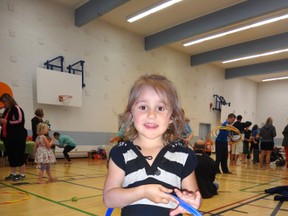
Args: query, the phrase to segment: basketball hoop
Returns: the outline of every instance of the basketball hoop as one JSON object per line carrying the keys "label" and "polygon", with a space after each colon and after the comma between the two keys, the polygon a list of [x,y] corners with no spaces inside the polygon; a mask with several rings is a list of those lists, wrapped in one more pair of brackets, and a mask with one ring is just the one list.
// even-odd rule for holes
{"label": "basketball hoop", "polygon": [[58,96],[59,102],[63,103],[63,104],[66,108],[68,106],[70,102],[73,97],[74,96],[68,95],[60,95]]}

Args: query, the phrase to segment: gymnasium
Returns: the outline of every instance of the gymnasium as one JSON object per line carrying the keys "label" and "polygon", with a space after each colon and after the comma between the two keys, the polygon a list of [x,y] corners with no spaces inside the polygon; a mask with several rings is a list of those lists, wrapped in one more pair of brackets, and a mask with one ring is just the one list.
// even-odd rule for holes
{"label": "gymnasium", "polygon": [[[37,184],[38,170],[29,151],[25,175],[26,179],[22,181],[4,181],[5,176],[9,175],[9,166],[4,156],[0,157],[0,215],[87,215],[100,216],[105,215],[107,209],[102,202],[103,186],[107,170],[105,159],[90,156],[100,148],[109,151],[113,145],[109,140],[117,134],[120,120],[119,116],[124,110],[130,88],[138,77],[145,74],[161,74],[172,80],[176,87],[183,107],[192,127],[194,136],[192,144],[198,139],[205,139],[207,134],[226,120],[228,114],[243,115],[243,121],[249,121],[262,127],[268,117],[272,117],[277,134],[274,140],[277,147],[281,147],[283,138],[282,132],[288,123],[288,30],[288,0],[183,0],[137,20],[129,20],[135,15],[139,14],[163,3],[172,2],[167,0],[0,0],[0,58],[1,70],[0,74],[1,94],[9,90],[25,114],[25,127],[28,131],[28,136],[32,136],[31,121],[37,108],[43,108],[45,115],[43,120],[48,120],[51,125],[51,134],[56,131],[71,136],[77,143],[77,147],[70,154],[73,164],[66,164],[61,149],[56,147],[55,152],[58,163],[51,165],[51,172],[59,179],[55,182],[43,185]],[[275,200],[273,195],[265,193],[265,189],[288,185],[288,169],[271,164],[271,169],[261,170],[256,164],[248,163],[230,167],[232,175],[218,174],[216,178],[220,185],[218,195],[203,201],[200,211],[203,215],[230,215],[234,216],[247,215],[286,215],[288,211],[288,202]],[[114,209],[111,215],[120,215],[120,209]],[[1,107],[0,114],[5,110]]]}

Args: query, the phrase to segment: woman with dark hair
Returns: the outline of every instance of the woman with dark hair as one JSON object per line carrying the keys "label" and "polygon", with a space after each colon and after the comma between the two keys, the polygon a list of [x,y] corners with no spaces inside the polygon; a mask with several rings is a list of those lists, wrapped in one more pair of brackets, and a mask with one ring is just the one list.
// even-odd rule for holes
{"label": "woman with dark hair", "polygon": [[[18,105],[12,96],[6,93],[5,93],[0,97],[0,101],[4,104],[5,108],[2,118],[0,119],[0,123],[2,127],[1,134],[1,138],[3,141],[8,158],[9,164],[11,168],[11,174],[4,179],[7,180],[15,180],[13,181],[21,180],[25,178],[25,169],[26,165],[25,164],[26,160],[25,153],[26,141],[27,135],[27,131],[24,126],[25,122],[24,112]],[[17,172],[17,167],[19,167],[19,174],[15,173]]]}

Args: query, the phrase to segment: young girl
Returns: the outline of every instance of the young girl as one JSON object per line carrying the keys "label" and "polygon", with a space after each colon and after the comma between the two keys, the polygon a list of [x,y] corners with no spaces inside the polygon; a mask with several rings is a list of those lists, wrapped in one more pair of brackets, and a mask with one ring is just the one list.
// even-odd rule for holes
{"label": "young girl", "polygon": [[166,77],[159,75],[146,75],[139,78],[132,87],[125,112],[126,122],[129,127],[125,135],[129,140],[120,142],[111,149],[107,176],[105,182],[103,199],[106,206],[110,208],[122,208],[121,215],[130,216],[162,216],[183,214],[188,213],[185,209],[178,205],[178,201],[169,194],[175,194],[180,198],[194,207],[199,209],[201,202],[201,196],[197,184],[194,171],[197,164],[196,156],[191,149],[184,147],[181,143],[168,141],[174,136],[177,141],[183,132],[184,124],[176,90],[172,83]]}
{"label": "young girl", "polygon": [[45,170],[46,172],[48,177],[48,181],[51,182],[56,180],[57,179],[51,176],[50,167],[50,163],[55,163],[56,159],[51,147],[53,144],[53,139],[49,140],[47,138],[45,135],[48,133],[49,128],[47,124],[43,123],[39,123],[37,126],[37,133],[38,135],[35,141],[34,149],[35,161],[36,163],[40,165],[40,169],[38,183],[41,184],[45,184],[46,182],[47,181],[43,181],[43,175]]}

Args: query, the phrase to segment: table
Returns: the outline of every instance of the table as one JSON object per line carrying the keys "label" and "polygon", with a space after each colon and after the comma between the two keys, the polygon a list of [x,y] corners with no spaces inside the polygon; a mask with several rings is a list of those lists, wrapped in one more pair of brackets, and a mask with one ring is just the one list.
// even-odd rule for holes
{"label": "table", "polygon": [[[28,155],[27,158],[27,163],[29,160],[29,156],[32,155],[33,157],[34,150],[34,146],[35,142],[31,141],[26,141],[26,143],[25,154]],[[0,140],[0,151],[5,151],[5,147],[3,141]],[[7,159],[5,156],[5,167],[6,165],[6,159]],[[32,163],[33,165],[33,161],[34,161],[33,159]]]}
{"label": "table", "polygon": [[[34,151],[34,143],[36,142],[30,141],[26,141],[26,143],[25,154],[32,155],[33,155]],[[5,149],[3,141],[0,141],[0,151],[5,151]]]}

